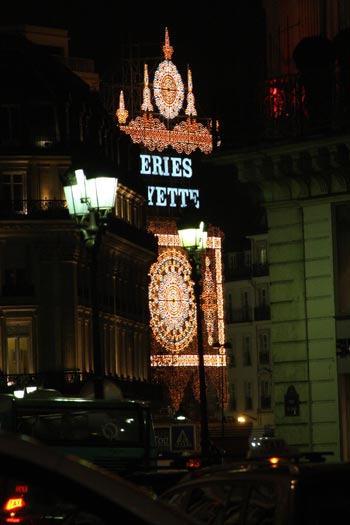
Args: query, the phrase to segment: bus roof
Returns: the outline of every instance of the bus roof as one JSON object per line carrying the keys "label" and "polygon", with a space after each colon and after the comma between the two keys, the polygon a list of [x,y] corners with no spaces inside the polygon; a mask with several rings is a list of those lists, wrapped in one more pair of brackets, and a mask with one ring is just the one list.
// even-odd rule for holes
{"label": "bus roof", "polygon": [[111,399],[101,399],[77,397],[70,397],[61,395],[52,397],[42,396],[44,397],[35,396],[31,397],[30,393],[23,398],[17,398],[12,394],[0,394],[0,401],[9,400],[19,406],[55,406],[53,405],[70,406],[80,405],[89,406],[97,406],[120,407],[129,408],[134,405],[135,406],[148,407],[150,406],[149,402],[145,401],[126,399],[121,400]]}

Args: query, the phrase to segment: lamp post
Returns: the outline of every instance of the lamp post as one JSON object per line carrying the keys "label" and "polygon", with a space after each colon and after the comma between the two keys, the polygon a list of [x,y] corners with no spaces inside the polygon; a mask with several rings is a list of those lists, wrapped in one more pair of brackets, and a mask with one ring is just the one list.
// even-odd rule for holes
{"label": "lamp post", "polygon": [[115,204],[117,185],[117,178],[101,173],[92,178],[87,178],[82,168],[67,173],[63,184],[66,199],[70,215],[75,218],[80,228],[83,241],[90,252],[91,259],[90,270],[90,277],[92,324],[93,362],[94,370],[94,396],[98,399],[104,399],[104,387],[103,383],[104,373],[104,355],[101,342],[99,326],[98,291],[97,287],[98,267],[98,256],[103,230],[106,225],[107,214],[114,208]]}
{"label": "lamp post", "polygon": [[224,381],[224,356],[226,356],[226,350],[231,349],[232,347],[231,343],[227,342],[221,344],[220,342],[215,342],[212,346],[212,348],[219,351],[221,372],[220,376],[221,396],[221,434],[224,438],[225,426],[225,410],[224,401],[225,397],[224,392],[225,394]]}
{"label": "lamp post", "polygon": [[199,226],[185,225],[185,224],[178,228],[178,232],[181,246],[188,252],[192,271],[192,277],[194,284],[194,291],[196,306],[197,337],[198,349],[198,367],[199,377],[200,399],[201,429],[201,453],[204,458],[208,457],[209,453],[209,441],[208,418],[207,403],[206,384],[204,358],[201,311],[200,299],[201,263],[201,252],[206,249],[207,232],[204,229],[204,223],[200,222]]}

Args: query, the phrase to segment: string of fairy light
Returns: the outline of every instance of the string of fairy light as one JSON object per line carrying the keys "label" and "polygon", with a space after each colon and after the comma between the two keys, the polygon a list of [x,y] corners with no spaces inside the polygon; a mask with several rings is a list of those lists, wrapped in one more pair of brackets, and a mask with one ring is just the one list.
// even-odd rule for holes
{"label": "string of fairy light", "polygon": [[115,112],[120,130],[130,137],[135,144],[141,144],[151,151],[157,151],[161,152],[170,147],[181,153],[189,155],[198,149],[205,154],[211,153],[213,149],[212,127],[210,121],[205,125],[197,120],[197,114],[193,89],[192,73],[189,67],[187,73],[187,93],[186,100],[187,104],[181,121],[176,123],[172,126],[170,121],[181,117],[180,112],[183,107],[185,96],[185,88],[180,74],[171,59],[173,52],[173,48],[170,44],[168,29],[165,29],[165,43],[163,47],[164,59],[156,69],[153,81],[153,99],[164,122],[154,115],[151,90],[149,86],[148,64],[144,64],[144,75],[143,98],[141,106],[141,114],[137,116],[127,124],[129,113],[125,106],[124,91],[119,92],[119,106]]}

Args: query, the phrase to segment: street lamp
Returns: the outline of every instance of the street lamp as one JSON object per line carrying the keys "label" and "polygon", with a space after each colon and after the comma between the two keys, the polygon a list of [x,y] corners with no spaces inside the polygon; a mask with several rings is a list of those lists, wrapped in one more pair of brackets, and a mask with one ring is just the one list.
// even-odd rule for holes
{"label": "street lamp", "polygon": [[224,370],[224,358],[226,355],[226,350],[231,349],[232,347],[231,343],[227,342],[221,344],[220,342],[215,342],[212,346],[212,348],[219,351],[220,362],[221,372],[221,379],[220,383],[221,389],[221,434],[224,438],[225,425],[224,402],[225,397],[224,393],[225,393]]}
{"label": "street lamp", "polygon": [[97,286],[98,266],[98,255],[102,234],[106,224],[107,214],[114,210],[118,180],[113,176],[106,176],[103,172],[94,173],[94,177],[87,178],[82,168],[69,171],[65,176],[63,186],[70,215],[75,218],[81,230],[83,241],[90,252],[91,258],[90,277],[92,321],[93,364],[94,368],[94,394],[96,399],[104,399],[104,386],[103,382],[104,372],[104,358],[101,343],[99,329],[98,294]]}
{"label": "street lamp", "polygon": [[201,262],[201,252],[206,249],[207,233],[204,229],[204,222],[196,223],[195,225],[183,224],[177,228],[181,246],[188,252],[192,271],[192,277],[194,284],[194,291],[196,307],[197,334],[198,350],[199,379],[200,397],[201,429],[201,451],[203,457],[208,457],[209,451],[209,441],[208,418],[207,405],[206,384],[204,358],[201,312],[200,300]]}
{"label": "street lamp", "polygon": [[237,417],[237,422],[242,424],[247,423],[247,419],[250,419],[256,422],[257,420],[258,419],[254,416],[245,414],[239,414]]}

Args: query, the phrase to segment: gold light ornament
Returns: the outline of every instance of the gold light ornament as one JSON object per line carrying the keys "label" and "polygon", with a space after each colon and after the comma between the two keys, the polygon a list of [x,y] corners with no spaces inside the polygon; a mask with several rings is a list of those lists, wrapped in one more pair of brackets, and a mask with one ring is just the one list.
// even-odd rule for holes
{"label": "gold light ornament", "polygon": [[[119,107],[116,113],[120,130],[129,135],[134,143],[141,144],[151,151],[156,150],[160,152],[169,147],[173,148],[179,153],[191,154],[197,149],[208,155],[213,150],[210,120],[206,125],[196,121],[197,112],[195,106],[195,100],[193,92],[192,73],[188,68],[188,83],[187,104],[184,115],[180,115],[185,97],[185,88],[180,74],[171,59],[173,52],[173,48],[170,44],[168,29],[165,29],[165,43],[163,47],[164,59],[158,66],[154,76],[153,85],[153,98],[158,109],[160,118],[154,117],[151,93],[149,86],[148,67],[145,63],[144,73],[143,100],[141,106],[142,113],[127,124],[125,117],[126,111],[123,98],[119,103]],[[171,126],[171,121],[175,119],[175,124]]]}
{"label": "gold light ornament", "polygon": [[125,108],[124,95],[123,91],[121,90],[119,98],[119,108],[118,108],[116,113],[118,120],[120,124],[125,124],[127,120],[128,116],[128,112]]}
{"label": "gold light ornament", "polygon": [[156,262],[152,265],[150,270],[149,303],[151,319],[150,324],[155,338],[163,347],[172,352],[179,352],[189,345],[196,333],[196,309],[193,285],[191,278],[191,268],[187,259],[179,250],[169,249],[160,254]]}

